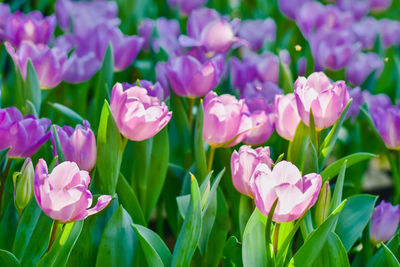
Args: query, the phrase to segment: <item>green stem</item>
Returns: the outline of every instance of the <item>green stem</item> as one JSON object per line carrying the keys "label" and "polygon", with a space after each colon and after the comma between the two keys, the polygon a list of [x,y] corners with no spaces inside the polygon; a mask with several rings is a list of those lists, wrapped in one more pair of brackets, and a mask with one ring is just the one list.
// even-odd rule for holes
{"label": "green stem", "polygon": [[216,148],[212,146],[210,146],[210,149],[208,161],[208,166],[207,164],[208,168],[207,173],[209,173],[211,171],[214,157],[215,153],[215,150]]}
{"label": "green stem", "polygon": [[192,126],[193,120],[193,116],[192,112],[194,104],[195,98],[188,98],[188,119],[190,127]]}
{"label": "green stem", "polygon": [[54,220],[53,223],[50,237],[49,244],[47,250],[47,252],[50,251],[51,248],[53,244],[56,239],[58,229],[58,225],[61,223],[57,220]]}
{"label": "green stem", "polygon": [[276,223],[274,228],[273,237],[273,249],[275,257],[277,255],[278,247],[278,241],[279,235],[280,223]]}
{"label": "green stem", "polygon": [[2,204],[3,197],[5,186],[6,181],[10,168],[12,160],[11,159],[7,159],[7,162],[5,170],[2,174],[1,180],[0,191],[0,211],[2,211]]}
{"label": "green stem", "polygon": [[399,159],[400,161],[400,157],[397,152],[394,156],[390,151],[388,151],[387,156],[391,167],[394,185],[394,203],[398,203],[400,199],[400,175],[398,165],[397,166]]}

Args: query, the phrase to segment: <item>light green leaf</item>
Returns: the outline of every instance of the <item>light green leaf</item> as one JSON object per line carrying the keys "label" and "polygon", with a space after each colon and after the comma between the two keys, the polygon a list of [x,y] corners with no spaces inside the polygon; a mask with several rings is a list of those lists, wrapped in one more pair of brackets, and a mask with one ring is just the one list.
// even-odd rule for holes
{"label": "light green leaf", "polygon": [[204,114],[202,101],[201,100],[198,106],[196,117],[195,125],[194,138],[194,156],[196,164],[196,175],[199,179],[199,181],[202,181],[207,174],[207,167],[206,156],[204,148],[203,133],[203,118]]}
{"label": "light green leaf", "polygon": [[83,124],[83,122],[85,119],[76,112],[70,108],[64,105],[57,103],[49,103],[49,105],[53,108],[58,111],[72,121],[78,124]]}
{"label": "light green leaf", "polygon": [[304,160],[310,137],[309,132],[308,126],[306,125],[301,121],[297,127],[295,135],[293,139],[294,140],[290,142],[288,150],[288,161],[292,162],[295,165],[300,169],[303,169]]}
{"label": "light green leaf", "polygon": [[318,267],[322,266],[327,267],[350,267],[349,259],[348,258],[347,253],[340,239],[334,232],[329,232],[328,238],[323,247],[317,258],[314,260],[313,267]]}
{"label": "light green leaf", "polygon": [[242,256],[241,249],[242,251],[241,245],[238,240],[235,236],[232,236],[226,241],[225,246],[223,252],[223,267],[240,267],[244,265],[242,265],[242,261],[241,254]]}

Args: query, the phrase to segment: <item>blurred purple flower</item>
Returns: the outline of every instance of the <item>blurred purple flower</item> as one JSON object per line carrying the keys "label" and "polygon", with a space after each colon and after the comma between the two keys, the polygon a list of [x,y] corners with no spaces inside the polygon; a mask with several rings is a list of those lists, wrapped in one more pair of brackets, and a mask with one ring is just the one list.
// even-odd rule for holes
{"label": "blurred purple flower", "polygon": [[289,53],[288,50],[284,49],[279,51],[279,58],[283,65],[289,66],[291,62],[291,58]]}
{"label": "blurred purple flower", "polygon": [[244,142],[250,145],[260,145],[266,142],[274,131],[275,127],[275,115],[273,106],[268,104],[264,98],[253,98],[249,99],[244,99],[249,109],[251,121],[252,121],[252,129],[248,132]]}
{"label": "blurred purple flower", "polygon": [[191,55],[186,55],[178,57],[171,57],[165,67],[167,76],[172,90],[178,95],[188,97],[202,97],[215,88],[221,77],[222,71],[219,67],[223,64],[224,58],[219,55],[208,60],[203,63]]}
{"label": "blurred purple flower", "polygon": [[[139,80],[140,87],[141,87],[147,90],[148,95],[154,97],[158,98],[160,101],[164,101],[167,97],[165,97],[165,90],[159,82],[156,82],[154,85],[152,82],[145,80]],[[134,87],[137,85],[130,84],[126,82],[125,81],[122,85],[123,89],[126,90],[132,87]]]}
{"label": "blurred purple flower", "polygon": [[154,20],[147,18],[140,22],[140,23],[138,27],[138,35],[144,39],[143,47],[145,50],[149,50],[150,48],[150,43],[151,39],[154,29],[155,24]]}
{"label": "blurred purple flower", "polygon": [[274,42],[276,38],[276,24],[274,20],[270,18],[268,18],[264,20],[258,19],[260,20],[244,20],[241,24],[238,33],[239,37],[245,40],[249,43],[251,49],[255,51],[260,50],[266,40],[270,42]]}
{"label": "blurred purple flower", "polygon": [[6,24],[10,16],[12,15],[10,9],[9,5],[4,3],[0,3],[0,41],[3,41],[6,36]]}
{"label": "blurred purple flower", "polygon": [[26,79],[28,59],[31,60],[36,72],[39,81],[40,89],[50,89],[55,87],[63,80],[64,64],[67,58],[66,53],[57,47],[51,48],[44,44],[35,44],[29,41],[24,41],[16,51],[15,50],[10,43],[6,42],[5,44],[7,51],[12,58],[16,67],[18,67],[24,80]]}
{"label": "blurred purple flower", "polygon": [[307,59],[304,57],[300,57],[298,61],[297,62],[297,72],[298,76],[305,76],[307,67]]}
{"label": "blurred purple flower", "polygon": [[283,90],[275,83],[268,81],[262,83],[256,80],[255,81],[247,83],[243,90],[242,89],[241,96],[243,98],[249,99],[256,98],[261,98],[266,99],[267,103],[272,104],[274,101],[275,95],[282,94],[283,94]]}
{"label": "blurred purple flower", "polygon": [[393,0],[371,0],[370,6],[372,11],[384,11],[391,7],[392,1]]}
{"label": "blurred purple flower", "polygon": [[400,209],[398,205],[394,206],[387,202],[383,200],[375,209],[372,215],[370,225],[370,238],[373,243],[385,242],[389,240],[393,237],[396,232],[400,219]]}
{"label": "blurred purple flower", "polygon": [[168,4],[173,7],[176,8],[178,8],[181,13],[185,14],[189,14],[194,10],[203,6],[207,3],[208,0],[168,0]]}
{"label": "blurred purple flower", "polygon": [[[66,160],[71,161],[76,163],[80,169],[88,171],[92,170],[96,164],[97,154],[96,140],[93,132],[90,128],[89,122],[85,120],[82,125],[77,125],[74,130],[73,128],[67,125],[62,127],[55,125],[56,130],[59,138],[61,147]],[[52,129],[51,134],[51,139],[53,146],[53,158],[59,154],[57,153],[56,140]]]}
{"label": "blurred purple flower", "polygon": [[158,36],[152,40],[152,46],[153,50],[157,53],[162,49],[167,52],[169,56],[174,56],[181,55],[185,52],[183,48],[179,43],[178,38],[180,34],[180,29],[179,22],[174,19],[167,19],[163,17],[157,19],[155,24],[156,28],[155,28]]}
{"label": "blurred purple flower", "polygon": [[379,58],[379,56],[375,53],[358,53],[349,63],[346,67],[346,79],[354,85],[359,85],[364,82],[367,77],[373,72],[375,72],[375,77],[379,77],[383,69],[384,65],[383,60]]}
{"label": "blurred purple flower", "polygon": [[356,119],[360,111],[360,107],[363,105],[364,101],[364,94],[360,87],[355,87],[357,88],[349,88],[349,95],[351,99],[352,97],[352,102],[349,108],[349,110],[347,116],[348,117],[352,117],[352,121],[353,123]]}
{"label": "blurred purple flower", "polygon": [[47,44],[52,37],[56,24],[56,19],[54,15],[47,17],[43,17],[39,11],[33,11],[26,15],[18,11],[10,16],[7,21],[5,30],[6,38],[13,46],[18,47],[24,41],[30,41],[36,44]]}
{"label": "blurred purple flower", "polygon": [[371,0],[336,0],[336,3],[339,8],[344,11],[350,11],[353,15],[356,20],[360,19],[361,18],[366,15],[369,11],[371,3]]}
{"label": "blurred purple flower", "polygon": [[383,44],[386,48],[391,46],[394,45],[399,45],[400,43],[400,21],[385,19],[381,19],[380,21],[379,19],[380,28],[379,26],[379,31]]}
{"label": "blurred purple flower", "polygon": [[373,48],[374,45],[379,31],[379,23],[375,18],[371,17],[366,17],[352,24],[352,29],[357,38],[358,41],[361,42],[364,49],[369,49]]}
{"label": "blurred purple flower", "polygon": [[168,78],[166,72],[166,63],[164,62],[157,62],[156,66],[155,67],[156,75],[156,79],[161,85],[163,89],[164,87],[164,99],[166,99],[169,97],[170,93]]}
{"label": "blurred purple flower", "polygon": [[244,99],[238,100],[232,95],[226,94],[219,96],[211,90],[204,99],[203,105],[204,113],[203,138],[209,145],[214,147],[223,146],[231,147],[243,141],[251,128],[252,124],[247,105],[245,104]]}
{"label": "blurred purple flower", "polygon": [[23,116],[18,109],[14,107],[9,107],[11,108],[0,109],[0,150],[2,150],[11,147],[7,154],[8,157],[15,158],[23,158],[30,157],[37,152],[37,150],[50,138],[50,134],[47,130],[52,121],[45,118],[38,119],[32,115]]}
{"label": "blurred purple flower", "polygon": [[280,11],[287,17],[290,19],[294,20],[299,9],[306,3],[313,0],[278,0],[278,3]]}

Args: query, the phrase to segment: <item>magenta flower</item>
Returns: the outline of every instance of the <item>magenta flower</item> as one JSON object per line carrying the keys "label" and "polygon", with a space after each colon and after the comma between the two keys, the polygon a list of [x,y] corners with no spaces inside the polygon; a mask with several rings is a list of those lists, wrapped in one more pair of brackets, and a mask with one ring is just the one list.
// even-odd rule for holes
{"label": "magenta flower", "polygon": [[312,73],[308,78],[300,77],[295,81],[294,90],[298,110],[301,120],[307,125],[309,125],[310,110],[312,109],[316,128],[319,130],[327,128],[333,125],[338,119],[349,100],[349,94],[347,90],[347,87],[344,81],[340,81],[332,83],[324,73],[320,72]]}
{"label": "magenta flower", "polygon": [[26,15],[18,11],[8,18],[6,25],[6,38],[13,46],[18,47],[24,41],[30,41],[36,44],[47,44],[52,37],[56,24],[56,19],[54,15],[44,18],[39,11],[33,11]]}
{"label": "magenta flower", "polygon": [[392,0],[371,0],[370,6],[371,10],[376,11],[384,11],[388,9],[391,5],[392,4]]}
{"label": "magenta flower", "polygon": [[383,200],[375,209],[372,215],[370,225],[370,238],[373,243],[385,242],[391,239],[394,235],[397,229],[400,219],[400,209],[398,205],[392,207],[391,203],[388,203]]}
{"label": "magenta flower", "polygon": [[203,105],[204,113],[203,138],[208,144],[215,147],[222,146],[226,146],[228,147],[236,145],[244,140],[248,132],[252,127],[252,123],[247,105],[245,104],[243,99],[237,100],[234,96],[226,94],[219,96],[214,92],[212,90],[204,99]]}
{"label": "magenta flower", "polygon": [[14,49],[10,43],[6,42],[5,44],[7,51],[13,59],[15,66],[19,68],[24,81],[26,77],[28,59],[31,60],[39,80],[40,89],[50,89],[56,87],[63,79],[64,69],[64,65],[67,57],[66,53],[58,48],[50,48],[44,44],[35,44],[31,42],[23,42],[17,50]]}
{"label": "magenta flower", "polygon": [[257,149],[253,149],[249,146],[245,145],[242,145],[237,153],[236,149],[232,154],[231,159],[231,166],[232,178],[233,184],[237,191],[248,196],[253,197],[250,186],[250,180],[257,165],[262,163],[267,165],[270,169],[272,164],[272,160],[270,157],[270,151],[269,147],[258,147]]}
{"label": "magenta flower", "polygon": [[274,131],[275,127],[275,115],[274,111],[273,106],[268,104],[264,98],[254,98],[250,99],[245,100],[250,112],[250,116],[252,123],[252,129],[248,132],[244,142],[251,145],[259,145],[265,143],[269,138]]}
{"label": "magenta flower", "polygon": [[[167,97],[165,97],[166,92],[165,90],[159,82],[156,82],[154,85],[152,82],[145,80],[139,80],[139,84],[142,88],[146,89],[149,96],[158,98],[160,101],[164,101]],[[135,85],[124,82],[123,84],[122,82],[123,89],[125,90],[135,86]]]}
{"label": "magenta flower", "polygon": [[275,165],[272,170],[265,164],[259,164],[256,168],[251,179],[251,189],[254,196],[255,204],[262,214],[268,217],[271,207],[278,197],[278,202],[273,215],[273,221],[280,223],[294,221],[300,217],[310,208],[314,205],[318,197],[320,191],[322,180],[320,175],[316,173],[311,173],[302,177],[300,172],[296,166],[289,162],[285,161],[281,161]]}
{"label": "magenta flower", "polygon": [[185,55],[178,57],[171,57],[165,67],[167,76],[172,90],[178,95],[188,97],[201,97],[205,95],[216,87],[222,75],[222,71],[219,66],[223,64],[224,58],[221,56],[217,56],[207,60],[203,63],[191,55]]}
{"label": "magenta flower", "polygon": [[50,134],[47,130],[52,121],[45,118],[37,119],[32,115],[23,116],[18,109],[14,107],[9,107],[11,108],[0,109],[0,150],[11,147],[7,154],[9,157],[16,158],[23,158],[30,157],[50,138]]}
{"label": "magenta flower", "polygon": [[176,8],[178,8],[181,13],[185,14],[189,14],[194,10],[201,7],[206,4],[207,0],[168,0],[168,4],[173,7]]}
{"label": "magenta flower", "polygon": [[35,170],[34,191],[35,197],[38,204],[45,214],[55,220],[65,223],[82,220],[89,216],[97,213],[104,209],[110,202],[112,198],[108,195],[100,195],[95,206],[91,208],[93,199],[92,193],[88,189],[91,180],[88,172],[80,170],[76,163],[67,161],[63,162],[55,167],[49,175],[46,162],[40,158]]}
{"label": "magenta flower", "polygon": [[285,95],[279,95],[275,96],[275,101],[274,105],[276,118],[275,123],[276,130],[279,135],[284,138],[291,141],[294,137],[297,127],[301,119],[298,112],[295,95],[292,93]]}
{"label": "magenta flower", "polygon": [[354,58],[346,67],[346,78],[351,84],[355,85],[359,85],[364,82],[371,73],[375,71],[375,77],[379,77],[383,69],[384,65],[383,60],[379,58],[378,54],[370,52],[372,53],[361,53],[357,54]]}
{"label": "magenta flower", "polygon": [[112,89],[110,104],[110,107],[117,126],[122,135],[131,140],[136,141],[142,141],[151,138],[164,128],[171,119],[172,113],[168,111],[168,107],[156,97],[150,96],[145,88],[135,86],[124,90],[123,85],[117,82]]}
{"label": "magenta flower", "polygon": [[[69,161],[75,162],[81,170],[91,171],[94,167],[96,163],[97,153],[96,141],[95,136],[92,130],[90,129],[90,125],[88,121],[84,121],[83,125],[76,125],[75,130],[71,127],[66,125],[62,127],[62,128],[56,125],[56,129],[60,142],[62,150],[66,160]],[[55,139],[53,131],[51,131],[51,139],[53,146],[53,154],[54,158],[57,154],[57,151]]]}
{"label": "magenta flower", "polygon": [[3,40],[6,36],[5,29],[6,31],[6,24],[10,16],[12,15],[10,9],[9,5],[4,3],[0,3],[0,41],[4,41]]}
{"label": "magenta flower", "polygon": [[263,45],[265,41],[274,42],[276,38],[276,24],[273,19],[269,18],[265,20],[244,20],[241,24],[238,33],[239,37],[245,40],[249,43],[251,49],[255,51],[260,50]]}

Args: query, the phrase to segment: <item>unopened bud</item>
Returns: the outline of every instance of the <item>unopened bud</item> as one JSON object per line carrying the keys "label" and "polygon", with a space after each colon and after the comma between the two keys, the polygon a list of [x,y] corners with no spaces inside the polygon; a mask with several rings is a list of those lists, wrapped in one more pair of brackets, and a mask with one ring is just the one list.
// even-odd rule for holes
{"label": "unopened bud", "polygon": [[14,200],[15,206],[19,214],[21,214],[33,196],[34,169],[31,158],[27,158],[24,163],[21,169],[21,172],[17,172],[13,174],[14,192]]}
{"label": "unopened bud", "polygon": [[318,226],[322,224],[325,221],[329,214],[330,205],[331,197],[331,192],[330,188],[329,183],[327,180],[322,187],[321,190],[316,206],[316,211],[315,215]]}

